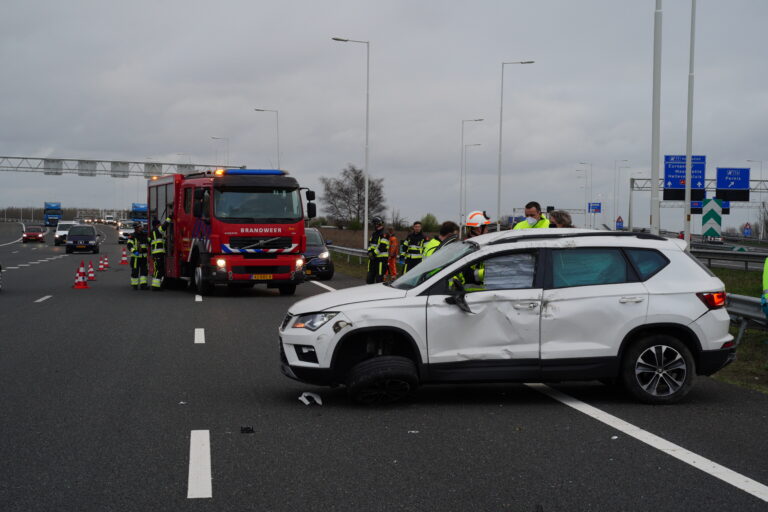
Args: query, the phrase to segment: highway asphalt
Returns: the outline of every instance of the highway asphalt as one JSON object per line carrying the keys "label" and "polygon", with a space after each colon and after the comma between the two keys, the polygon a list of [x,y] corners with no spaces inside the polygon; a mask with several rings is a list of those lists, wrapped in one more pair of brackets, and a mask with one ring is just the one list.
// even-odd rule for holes
{"label": "highway asphalt", "polygon": [[[9,243],[19,236],[19,226],[0,224],[0,262],[6,270],[0,300],[0,505],[1,511],[102,510],[282,511],[286,510],[541,511],[560,510],[767,510],[768,500],[755,496],[768,482],[768,396],[700,377],[685,403],[661,407],[639,404],[619,390],[596,383],[566,383],[537,387],[515,384],[422,387],[413,401],[388,407],[363,408],[349,403],[343,389],[318,388],[289,380],[279,370],[277,328],[289,306],[299,298],[327,292],[312,282],[300,286],[293,298],[262,287],[234,294],[223,288],[198,302],[191,291],[134,291],[129,287],[127,266],[122,266],[114,228],[98,227],[108,236],[100,254],[109,256],[111,269],[100,273],[87,291],[71,289],[79,261],[98,263],[99,255],[64,255],[64,248],[44,245]],[[748,483],[739,487],[714,476],[707,465],[694,466],[664,451],[596,418],[605,413],[657,437],[735,472]],[[547,395],[554,390],[599,412],[590,416]],[[190,457],[192,431],[203,431],[208,444]],[[357,285],[356,280],[341,275],[325,283],[337,289]],[[298,398],[305,390],[320,395],[323,405],[304,405]],[[210,476],[204,471],[210,454]],[[196,492],[210,497],[188,498]]]}

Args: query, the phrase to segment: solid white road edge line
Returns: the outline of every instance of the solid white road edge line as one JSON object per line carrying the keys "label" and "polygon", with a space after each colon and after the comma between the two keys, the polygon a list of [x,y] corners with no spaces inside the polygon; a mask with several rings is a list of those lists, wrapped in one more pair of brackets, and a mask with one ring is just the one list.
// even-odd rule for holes
{"label": "solid white road edge line", "polygon": [[[764,485],[664,439],[577,399],[541,383],[526,383],[525,385],[593,418],[669,455],[764,501],[768,502],[768,486]],[[336,291],[332,287],[316,281],[309,281],[330,291]]]}
{"label": "solid white road edge line", "polygon": [[208,430],[192,430],[190,437],[188,484],[188,498],[212,498],[211,466],[210,443],[210,435]]}
{"label": "solid white road edge line", "polygon": [[336,289],[332,288],[332,287],[320,282],[316,281],[312,280],[314,281],[309,281],[312,283],[316,285],[329,291],[336,291]]}
{"label": "solid white road edge line", "polygon": [[49,295],[46,295],[34,301],[36,303],[40,303],[46,300],[51,298],[53,296]]}
{"label": "solid white road edge line", "polygon": [[205,342],[205,333],[204,328],[195,328],[194,335],[194,343],[197,344],[204,344]]}
{"label": "solid white road edge line", "polygon": [[597,420],[673,457],[760,499],[768,503],[768,486],[762,484],[666,440],[566,394],[541,383],[526,383],[525,385]]}
{"label": "solid white road edge line", "polygon": [[202,302],[203,300],[202,296],[200,295],[195,295],[195,302]]}

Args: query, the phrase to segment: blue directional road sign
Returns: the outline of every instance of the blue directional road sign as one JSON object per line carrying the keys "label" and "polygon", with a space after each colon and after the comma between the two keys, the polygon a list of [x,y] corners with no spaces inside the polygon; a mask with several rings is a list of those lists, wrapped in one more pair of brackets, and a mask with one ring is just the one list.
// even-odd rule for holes
{"label": "blue directional road sign", "polygon": [[[664,191],[663,200],[683,200],[684,196],[686,167],[686,155],[665,155]],[[692,155],[691,184],[691,199],[698,200],[704,199],[705,179],[706,156],[702,155]]]}
{"label": "blue directional road sign", "polygon": [[598,203],[588,203],[588,205],[589,213],[598,214],[596,213],[601,213],[601,203],[597,202]]}
{"label": "blue directional road sign", "polygon": [[717,168],[716,189],[716,198],[733,201],[749,201],[749,188],[750,168]]}
{"label": "blue directional road sign", "polygon": [[703,201],[691,201],[691,214],[700,214],[702,213],[703,205]]}

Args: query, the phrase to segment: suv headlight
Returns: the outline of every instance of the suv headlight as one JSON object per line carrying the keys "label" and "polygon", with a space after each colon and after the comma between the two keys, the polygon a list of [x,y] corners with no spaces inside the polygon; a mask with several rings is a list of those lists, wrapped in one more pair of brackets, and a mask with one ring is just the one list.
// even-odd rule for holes
{"label": "suv headlight", "polygon": [[304,328],[315,331],[325,324],[337,315],[339,312],[322,312],[318,313],[314,313],[299,315],[292,327],[295,328]]}
{"label": "suv headlight", "polygon": [[330,255],[331,254],[327,251],[323,251],[325,252],[321,252],[317,257],[320,259],[328,259]]}

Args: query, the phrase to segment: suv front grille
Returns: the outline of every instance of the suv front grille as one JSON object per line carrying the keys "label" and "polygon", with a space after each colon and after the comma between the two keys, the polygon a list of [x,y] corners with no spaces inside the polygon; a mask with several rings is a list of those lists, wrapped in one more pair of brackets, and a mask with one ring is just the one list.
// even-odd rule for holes
{"label": "suv front grille", "polygon": [[260,246],[252,247],[255,249],[284,249],[289,248],[293,245],[291,237],[279,237],[261,236],[259,237],[231,237],[230,239],[229,246],[233,249],[241,249],[268,240],[272,240],[269,242]]}

